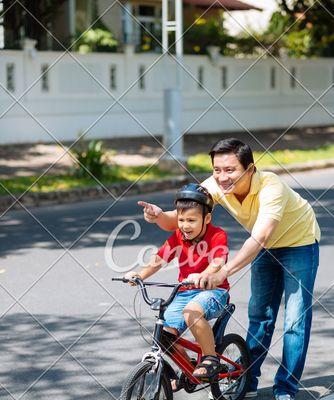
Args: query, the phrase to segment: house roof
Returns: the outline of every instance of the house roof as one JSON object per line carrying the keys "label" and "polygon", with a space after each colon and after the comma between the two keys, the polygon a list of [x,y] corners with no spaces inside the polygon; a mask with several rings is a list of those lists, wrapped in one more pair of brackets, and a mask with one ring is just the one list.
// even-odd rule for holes
{"label": "house roof", "polygon": [[223,8],[230,11],[243,10],[256,10],[261,11],[263,10],[259,8],[239,0],[183,0],[184,5],[185,4],[189,4],[194,5],[201,7],[207,7],[211,6],[211,8]]}

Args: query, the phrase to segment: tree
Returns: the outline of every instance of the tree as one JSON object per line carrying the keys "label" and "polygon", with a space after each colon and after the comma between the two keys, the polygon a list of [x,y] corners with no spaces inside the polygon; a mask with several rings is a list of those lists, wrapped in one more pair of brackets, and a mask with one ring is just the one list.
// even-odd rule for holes
{"label": "tree", "polygon": [[334,57],[334,35],[333,30],[334,2],[331,0],[322,0],[314,2],[313,0],[294,0],[290,1],[284,0],[278,0],[279,7],[279,11],[273,14],[267,31],[264,36],[269,35],[274,42],[277,39],[283,34],[283,36],[276,47],[285,48],[289,56],[296,57],[310,57],[314,56],[325,57]]}
{"label": "tree", "polygon": [[[51,29],[52,23],[62,8],[63,4],[69,0],[39,0],[37,1],[25,0],[15,3],[15,0],[3,0],[4,19],[5,41],[5,48],[21,48],[21,40],[26,37],[37,40],[37,48],[42,50],[46,48],[47,33],[44,27]],[[26,9],[30,11],[30,13],[26,11]]]}
{"label": "tree", "polygon": [[272,16],[267,28],[264,32],[248,34],[243,33],[234,39],[234,55],[257,55],[263,53],[263,47],[268,49],[272,55],[277,56],[284,53],[291,57],[301,58],[304,57],[334,57],[334,33],[333,28],[334,4],[334,0],[322,0],[318,1],[310,0],[277,0],[279,8]]}

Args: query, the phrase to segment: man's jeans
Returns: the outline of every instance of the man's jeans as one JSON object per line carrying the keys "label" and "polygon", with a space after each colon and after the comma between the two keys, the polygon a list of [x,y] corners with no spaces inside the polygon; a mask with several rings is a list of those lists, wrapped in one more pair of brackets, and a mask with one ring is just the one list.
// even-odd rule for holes
{"label": "man's jeans", "polygon": [[312,294],[319,261],[319,246],[317,242],[313,244],[297,247],[272,249],[268,251],[262,250],[253,262],[251,269],[251,296],[249,304],[249,327],[246,339],[250,349],[253,364],[251,369],[252,379],[250,390],[256,390],[259,376],[261,375],[260,368],[267,354],[270,344],[283,291],[285,292],[285,313],[282,362],[277,372],[273,389],[275,394],[289,394],[294,396],[298,390],[298,384],[303,371],[310,334],[312,315]]}

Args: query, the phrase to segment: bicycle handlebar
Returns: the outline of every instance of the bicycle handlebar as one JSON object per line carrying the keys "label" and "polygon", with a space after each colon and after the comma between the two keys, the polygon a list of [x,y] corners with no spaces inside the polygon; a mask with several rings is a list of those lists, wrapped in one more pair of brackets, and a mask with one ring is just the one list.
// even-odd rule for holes
{"label": "bicycle handlebar", "polygon": [[163,300],[162,306],[166,307],[172,302],[176,295],[179,289],[184,286],[191,286],[194,284],[190,282],[183,282],[176,284],[171,284],[156,282],[144,282],[141,278],[137,277],[133,279],[119,278],[112,278],[112,281],[120,281],[124,283],[134,282],[141,288],[141,292],[146,303],[151,306],[156,300],[150,298],[147,292],[146,286],[150,286],[167,287],[174,288],[171,294],[167,300]]}

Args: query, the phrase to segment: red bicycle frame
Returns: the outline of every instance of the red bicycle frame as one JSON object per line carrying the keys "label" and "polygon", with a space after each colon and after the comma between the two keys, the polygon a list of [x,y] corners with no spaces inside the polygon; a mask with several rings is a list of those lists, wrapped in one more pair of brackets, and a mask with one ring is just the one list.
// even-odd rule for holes
{"label": "red bicycle frame", "polygon": [[[186,339],[180,337],[175,339],[173,343],[167,351],[168,355],[183,372],[188,378],[192,383],[199,384],[203,383],[201,380],[197,379],[192,375],[195,367],[191,362],[181,354],[177,347],[177,345],[182,347],[193,352],[197,353],[197,363],[199,363],[202,356],[202,351],[199,345]],[[233,366],[236,370],[229,372],[224,372],[219,374],[219,379],[230,378],[235,378],[240,376],[244,372],[244,368],[239,364],[233,361],[222,355],[217,354],[223,361]]]}

